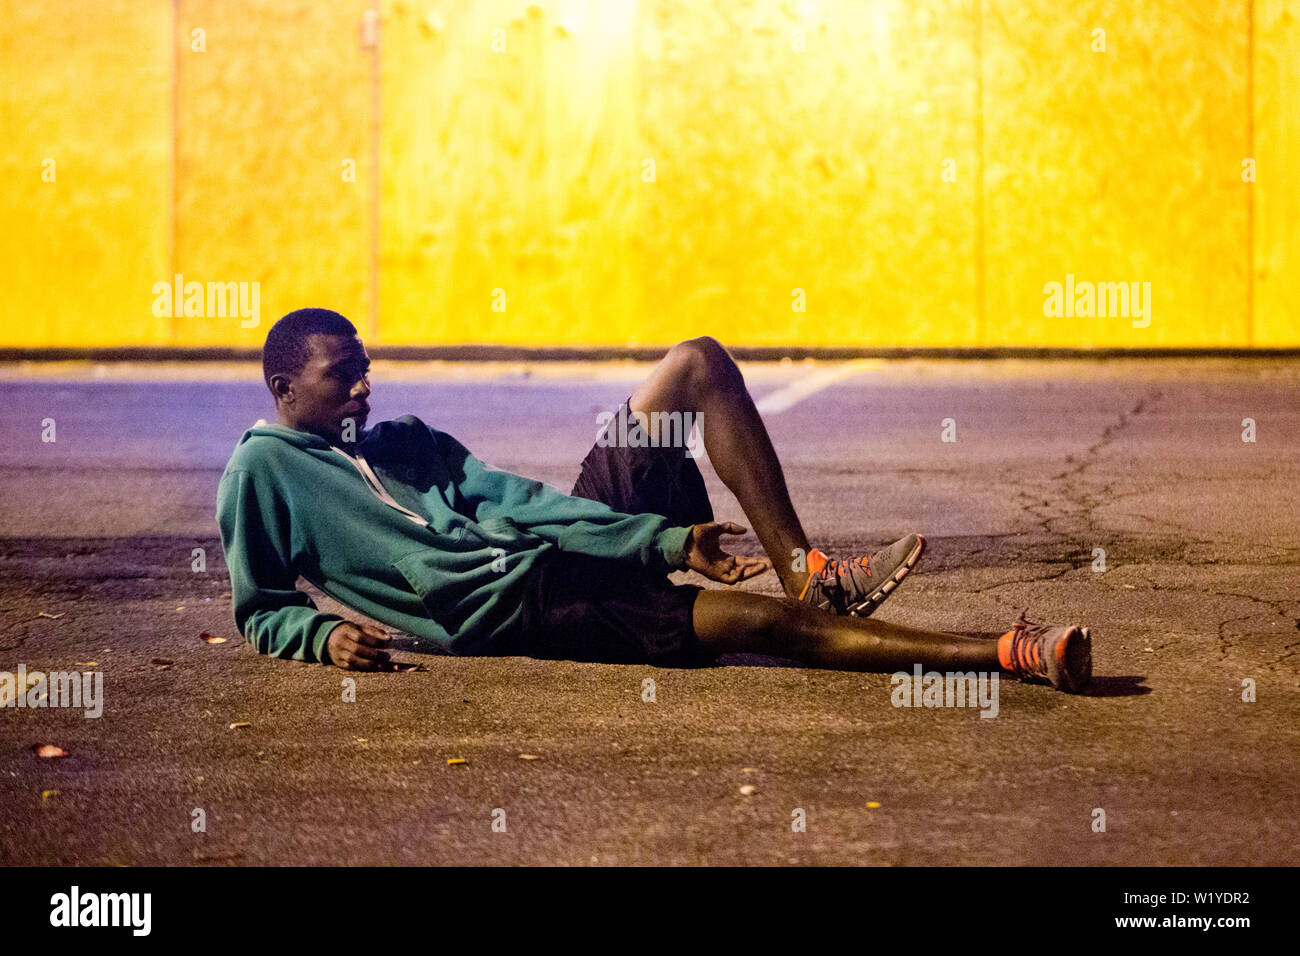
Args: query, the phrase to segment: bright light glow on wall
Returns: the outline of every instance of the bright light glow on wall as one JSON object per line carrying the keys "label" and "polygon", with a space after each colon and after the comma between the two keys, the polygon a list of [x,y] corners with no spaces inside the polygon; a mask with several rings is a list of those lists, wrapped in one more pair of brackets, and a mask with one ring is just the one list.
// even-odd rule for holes
{"label": "bright light glow on wall", "polygon": [[583,36],[589,31],[592,39],[614,41],[626,39],[632,34],[637,16],[638,0],[555,0],[554,11],[556,22],[570,34],[576,36]]}
{"label": "bright light glow on wall", "polygon": [[[1300,196],[1287,172],[1300,166],[1300,22],[1284,0],[1093,1],[1083,17],[1055,0],[192,0],[0,2],[0,84],[6,95],[6,150],[0,153],[0,258],[10,279],[0,291],[0,346],[259,345],[266,331],[208,315],[164,322],[151,313],[153,285],[179,274],[198,283],[259,283],[265,319],[308,303],[334,306],[366,329],[376,300],[380,344],[659,345],[706,333],[735,345],[898,346],[1299,346]],[[1152,316],[1139,328],[1130,317],[1045,313],[1045,284],[1151,283]],[[372,6],[381,12],[379,59],[359,42],[361,17]],[[206,30],[206,50],[191,49],[194,29]],[[497,288],[509,307],[492,311]]]}

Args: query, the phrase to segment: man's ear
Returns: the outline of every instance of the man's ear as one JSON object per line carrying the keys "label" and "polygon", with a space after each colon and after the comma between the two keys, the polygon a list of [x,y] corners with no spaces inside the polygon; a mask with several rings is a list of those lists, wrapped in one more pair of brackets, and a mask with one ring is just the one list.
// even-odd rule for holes
{"label": "man's ear", "polygon": [[270,382],[271,390],[277,407],[283,402],[287,402],[291,403],[293,399],[293,394],[292,383],[287,376],[276,374],[271,377]]}

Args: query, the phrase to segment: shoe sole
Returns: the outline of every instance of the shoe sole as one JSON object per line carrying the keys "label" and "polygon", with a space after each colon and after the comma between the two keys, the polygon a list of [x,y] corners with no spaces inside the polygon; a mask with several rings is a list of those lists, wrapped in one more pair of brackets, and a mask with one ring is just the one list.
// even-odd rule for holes
{"label": "shoe sole", "polygon": [[918,534],[917,545],[895,572],[890,579],[860,602],[849,607],[847,613],[852,616],[867,617],[877,609],[908,575],[918,562],[925,549],[925,538]]}
{"label": "shoe sole", "polygon": [[1091,682],[1092,672],[1091,640],[1090,629],[1086,627],[1071,627],[1063,639],[1066,643],[1064,669],[1060,669],[1056,664],[1054,654],[1048,660],[1048,680],[1054,688],[1069,693],[1081,693],[1087,690]]}

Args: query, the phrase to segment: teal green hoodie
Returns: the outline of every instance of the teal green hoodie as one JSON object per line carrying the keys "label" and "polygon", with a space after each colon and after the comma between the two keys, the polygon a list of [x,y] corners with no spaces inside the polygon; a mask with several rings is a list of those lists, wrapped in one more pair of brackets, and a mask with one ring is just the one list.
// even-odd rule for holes
{"label": "teal green hoodie", "polygon": [[488,467],[452,437],[409,415],[368,428],[355,450],[355,459],[316,435],[281,425],[259,423],[242,435],[221,478],[217,495],[217,519],[230,578],[235,626],[261,654],[307,661],[322,661],[328,633],[345,618],[322,611],[295,585],[299,575],[347,607],[457,654],[473,654],[518,623],[526,579],[538,560],[554,549],[621,561],[664,573],[682,568],[689,528],[671,526],[664,516],[620,514],[601,502],[569,496],[541,482]]}

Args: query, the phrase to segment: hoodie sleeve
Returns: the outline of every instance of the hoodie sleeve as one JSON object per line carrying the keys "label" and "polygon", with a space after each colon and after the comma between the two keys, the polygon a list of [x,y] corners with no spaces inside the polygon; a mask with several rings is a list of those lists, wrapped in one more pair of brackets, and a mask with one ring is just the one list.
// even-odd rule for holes
{"label": "hoodie sleeve", "polygon": [[258,487],[249,471],[229,471],[221,478],[217,498],[217,516],[224,554],[231,581],[234,618],[237,629],[258,652],[270,656],[312,662],[323,662],[325,645],[332,627],[345,620],[340,615],[320,612],[307,594],[295,588],[298,575],[291,567],[283,512],[274,495]]}
{"label": "hoodie sleeve", "polygon": [[666,517],[650,514],[631,515],[617,512],[601,501],[567,495],[539,481],[488,467],[449,434],[430,429],[471,518],[480,523],[493,518],[510,518],[518,527],[555,544],[561,550],[638,564],[650,570],[665,572],[684,569],[685,549],[691,528],[672,526]]}

